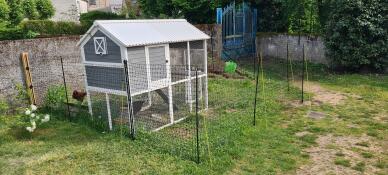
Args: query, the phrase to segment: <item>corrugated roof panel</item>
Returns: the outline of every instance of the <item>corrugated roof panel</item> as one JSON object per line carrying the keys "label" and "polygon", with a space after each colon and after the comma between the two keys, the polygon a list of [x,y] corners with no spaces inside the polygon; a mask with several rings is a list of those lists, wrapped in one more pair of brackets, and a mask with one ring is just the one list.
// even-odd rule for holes
{"label": "corrugated roof panel", "polygon": [[177,19],[179,20],[118,20],[98,21],[97,20],[95,24],[99,26],[118,40],[126,46],[128,47],[133,46],[166,43],[197,40],[209,39],[209,36],[205,34],[201,31],[189,23],[185,20]]}

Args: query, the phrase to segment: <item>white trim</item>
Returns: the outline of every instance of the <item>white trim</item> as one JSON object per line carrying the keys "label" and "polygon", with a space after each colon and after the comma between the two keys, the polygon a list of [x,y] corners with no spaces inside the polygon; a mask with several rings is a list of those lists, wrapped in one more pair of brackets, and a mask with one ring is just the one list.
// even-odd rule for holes
{"label": "white trim", "polygon": [[117,68],[121,68],[125,67],[123,65],[123,63],[118,63],[102,62],[86,61],[84,61],[84,65],[87,66],[103,67],[110,67]]}
{"label": "white trim", "polygon": [[[90,99],[90,94],[87,88],[88,87],[87,78],[85,66],[83,66],[84,70],[83,68],[84,78],[84,85],[86,93],[87,100],[88,106],[88,110],[90,115],[93,115],[92,106],[91,97]],[[85,59],[84,48],[82,45],[80,49],[81,53],[82,62],[85,63]]]}
{"label": "white trim", "polygon": [[152,104],[152,98],[150,89],[151,87],[151,74],[150,69],[149,54],[148,47],[145,46],[144,49],[145,53],[146,63],[147,79],[147,84],[148,92],[149,104],[147,105],[151,106]]}
{"label": "white trim", "polygon": [[90,91],[99,92],[105,93],[118,95],[127,96],[127,95],[126,91],[122,91],[109,89],[102,88],[90,86],[89,87],[88,85],[86,89]]}
{"label": "white trim", "polygon": [[108,119],[109,129],[112,130],[112,121],[110,107],[109,97],[108,93],[105,93],[106,99],[107,111],[108,115]]}
{"label": "white trim", "polygon": [[191,43],[187,42],[187,55],[188,71],[188,79],[189,79],[187,87],[188,88],[187,90],[188,94],[186,95],[188,95],[189,107],[189,111],[192,112],[192,94],[191,85],[192,87],[191,78],[191,59],[190,44]]}
{"label": "white trim", "polygon": [[89,40],[98,30],[98,26],[97,26],[94,24],[93,24],[86,33],[82,36],[80,40],[76,45],[76,46],[83,47]]}
{"label": "white trim", "polygon": [[[207,50],[207,40],[203,40],[204,44],[204,53],[205,51],[204,59],[204,63],[205,79],[205,85],[204,83],[205,89],[204,95],[205,103],[205,110],[209,109],[208,108],[208,75],[207,77],[208,73],[208,69],[207,64],[208,60],[207,59],[208,55]],[[212,59],[214,59],[213,57]]]}

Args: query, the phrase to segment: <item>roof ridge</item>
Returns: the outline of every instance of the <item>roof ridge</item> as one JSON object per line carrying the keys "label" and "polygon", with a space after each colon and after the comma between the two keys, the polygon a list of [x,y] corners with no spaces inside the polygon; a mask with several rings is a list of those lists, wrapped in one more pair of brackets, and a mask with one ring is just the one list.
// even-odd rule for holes
{"label": "roof ridge", "polygon": [[99,23],[148,23],[165,22],[187,22],[187,20],[185,19],[136,19],[134,20],[97,20],[94,22]]}

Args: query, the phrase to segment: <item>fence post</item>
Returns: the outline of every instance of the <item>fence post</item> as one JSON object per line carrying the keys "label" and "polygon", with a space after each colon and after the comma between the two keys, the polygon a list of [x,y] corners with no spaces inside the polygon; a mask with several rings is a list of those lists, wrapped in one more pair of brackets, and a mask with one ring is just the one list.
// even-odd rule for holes
{"label": "fence post", "polygon": [[286,68],[287,74],[287,90],[290,91],[289,75],[289,45],[288,36],[287,38],[287,47],[286,51],[287,51],[286,59],[286,63],[287,69]]}
{"label": "fence post", "polygon": [[68,114],[68,119],[71,120],[70,111],[69,102],[67,90],[66,80],[64,71],[63,60],[62,56],[60,56],[61,65],[62,71],[62,76],[65,90],[66,100],[67,104],[66,102]]}
{"label": "fence post", "polygon": [[198,68],[195,69],[196,83],[196,87],[195,91],[196,95],[196,151],[197,161],[198,165],[200,161],[200,157],[199,142],[199,119],[198,110],[199,112],[198,105],[198,99],[199,101],[198,94]]}
{"label": "fence post", "polygon": [[303,53],[302,55],[303,61],[302,76],[302,90],[301,99],[301,103],[304,103],[304,73],[305,69],[304,71],[305,63],[305,47],[303,43],[303,50],[302,48]]}
{"label": "fence post", "polygon": [[258,56],[257,57],[257,53],[256,52],[256,56],[254,60],[254,64],[255,70],[254,68],[255,78],[256,80],[255,81],[256,85],[255,90],[254,105],[254,113],[253,124],[255,127],[256,123],[256,115],[257,99],[258,90],[259,70],[259,66],[257,65],[258,61],[256,60]]}
{"label": "fence post", "polygon": [[135,138],[134,120],[132,105],[132,100],[130,88],[129,79],[128,65],[127,60],[123,60],[124,66],[125,80],[127,95],[127,104],[129,119],[129,120],[130,138],[134,140]]}

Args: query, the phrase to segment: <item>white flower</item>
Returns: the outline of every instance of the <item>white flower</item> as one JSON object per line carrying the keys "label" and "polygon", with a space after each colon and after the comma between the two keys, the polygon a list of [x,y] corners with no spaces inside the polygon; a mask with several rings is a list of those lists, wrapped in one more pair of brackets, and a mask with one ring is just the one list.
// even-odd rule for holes
{"label": "white flower", "polygon": [[30,132],[33,132],[35,130],[31,127],[26,127],[26,130]]}
{"label": "white flower", "polygon": [[34,113],[31,113],[30,115],[33,119],[36,115]]}
{"label": "white flower", "polygon": [[34,111],[38,110],[37,109],[37,106],[36,106],[32,104],[31,106],[31,110]]}
{"label": "white flower", "polygon": [[30,115],[31,113],[31,112],[28,108],[25,112],[26,115]]}
{"label": "white flower", "polygon": [[37,128],[36,127],[36,124],[35,120],[32,120],[31,123],[33,129]]}
{"label": "white flower", "polygon": [[50,119],[50,117],[47,113],[42,120],[41,119],[42,123],[48,122]]}

